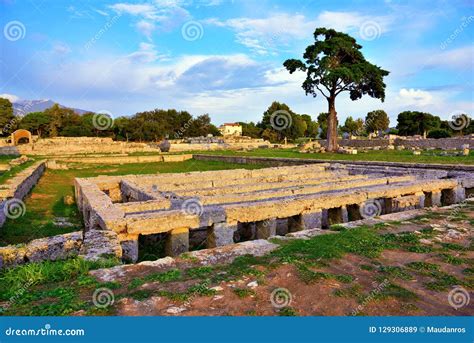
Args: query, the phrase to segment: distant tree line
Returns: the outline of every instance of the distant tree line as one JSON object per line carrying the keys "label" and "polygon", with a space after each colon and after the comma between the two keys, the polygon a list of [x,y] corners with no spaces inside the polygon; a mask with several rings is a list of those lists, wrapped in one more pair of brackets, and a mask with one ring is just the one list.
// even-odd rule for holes
{"label": "distant tree line", "polygon": [[106,114],[89,112],[81,115],[68,108],[62,108],[57,104],[41,112],[31,112],[20,118],[14,116],[13,109],[9,100],[0,98],[0,128],[2,136],[6,136],[17,129],[25,129],[43,138],[60,136],[71,137],[81,136],[102,137],[112,137],[117,140],[144,141],[157,141],[166,137],[172,139],[179,139],[187,137],[204,136],[209,134],[216,135],[220,134],[216,126],[212,124],[209,115],[205,114],[194,118],[186,111],[178,111],[173,109],[165,110],[158,109],[137,113],[130,117],[119,117],[113,120]]}
{"label": "distant tree line", "polygon": [[[186,111],[156,109],[151,111],[139,112],[129,117],[123,116],[113,120],[106,115],[89,112],[81,115],[68,108],[63,108],[56,104],[42,112],[32,112],[20,118],[14,116],[12,105],[9,100],[0,98],[0,136],[7,136],[16,129],[26,129],[43,138],[61,136],[71,137],[83,136],[111,137],[116,140],[129,141],[158,141],[166,137],[173,139],[211,135],[220,135],[218,128],[212,124],[208,114],[194,117]],[[386,132],[407,136],[418,135],[434,138],[450,137],[474,133],[474,123],[467,114],[459,114],[456,121],[441,120],[440,117],[427,113],[415,111],[404,111],[398,115],[396,128],[390,129],[390,119],[384,110],[375,110],[367,113],[365,119],[348,116],[343,125],[338,125],[339,136],[344,133],[359,136],[366,136],[371,133]],[[285,138],[289,141],[295,141],[300,138],[326,138],[328,127],[328,113],[320,113],[314,121],[309,114],[297,114],[287,104],[274,101],[264,112],[260,122],[240,122],[244,136],[267,139],[272,142],[282,142]],[[100,121],[105,119],[105,124]]]}

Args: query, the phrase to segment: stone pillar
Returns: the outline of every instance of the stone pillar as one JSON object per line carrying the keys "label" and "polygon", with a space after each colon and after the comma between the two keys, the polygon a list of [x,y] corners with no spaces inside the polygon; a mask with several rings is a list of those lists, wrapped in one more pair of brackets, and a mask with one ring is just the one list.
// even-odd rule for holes
{"label": "stone pillar", "polygon": [[466,199],[466,195],[465,188],[461,186],[457,186],[454,190],[455,194],[455,199],[456,203],[458,203],[462,202]]}
{"label": "stone pillar", "polygon": [[431,193],[431,206],[441,206],[441,191],[434,191],[432,192]]}
{"label": "stone pillar", "polygon": [[234,238],[234,233],[237,229],[237,225],[230,225],[224,222],[220,223],[214,223],[208,230],[208,239],[207,244],[208,248],[212,248],[227,245],[234,244],[233,236]]}
{"label": "stone pillar", "polygon": [[346,206],[342,206],[341,209],[341,217],[342,223],[347,223],[349,220],[347,207]]}
{"label": "stone pillar", "polygon": [[417,209],[424,208],[425,200],[425,194],[422,192],[418,192],[414,195],[418,197],[418,201],[416,205],[415,203],[415,206]]}
{"label": "stone pillar", "polygon": [[175,229],[170,231],[166,237],[165,248],[165,252],[167,256],[177,256],[185,252],[189,252],[189,228],[181,228]]}
{"label": "stone pillar", "polygon": [[321,210],[313,212],[305,213],[304,212],[301,216],[302,226],[303,224],[304,229],[310,229],[321,228],[322,222],[322,212]]}
{"label": "stone pillar", "polygon": [[138,258],[138,236],[136,239],[132,239],[121,241],[120,243],[122,250],[122,258],[124,261],[133,263],[137,262]]}
{"label": "stone pillar", "polygon": [[329,228],[329,210],[327,209],[323,209],[322,212],[321,226],[324,230],[325,229]]}
{"label": "stone pillar", "polygon": [[256,223],[256,235],[257,239],[267,239],[272,236],[276,236],[276,229],[277,223],[276,219],[266,219],[268,220],[258,221]]}

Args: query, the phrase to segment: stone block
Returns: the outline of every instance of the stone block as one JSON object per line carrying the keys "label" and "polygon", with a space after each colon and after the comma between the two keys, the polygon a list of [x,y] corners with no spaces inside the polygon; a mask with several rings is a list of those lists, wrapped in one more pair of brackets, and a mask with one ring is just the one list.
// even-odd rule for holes
{"label": "stone block", "polygon": [[[103,257],[115,256],[121,259],[122,255],[122,248],[117,235],[114,231],[108,230],[88,230],[84,234],[83,244],[80,251],[80,256],[87,260],[97,260]],[[134,246],[128,242],[130,241],[124,241],[125,249],[124,248],[126,255],[129,250],[133,250],[133,248],[127,245]],[[138,257],[138,241],[136,241],[136,255],[135,262]]]}
{"label": "stone block", "polygon": [[171,230],[168,234],[166,238],[165,248],[165,252],[167,256],[177,256],[185,252],[189,251],[189,228],[182,228],[178,229]]}
{"label": "stone block", "polygon": [[214,223],[208,230],[208,248],[212,248],[227,245],[235,243],[233,239],[234,237],[234,233],[237,229],[237,225],[230,225],[226,223]]}
{"label": "stone block", "polygon": [[272,236],[276,236],[276,231],[277,223],[276,219],[269,219],[267,220],[262,221],[258,221],[254,224],[256,224],[256,235],[257,239],[267,239]]}

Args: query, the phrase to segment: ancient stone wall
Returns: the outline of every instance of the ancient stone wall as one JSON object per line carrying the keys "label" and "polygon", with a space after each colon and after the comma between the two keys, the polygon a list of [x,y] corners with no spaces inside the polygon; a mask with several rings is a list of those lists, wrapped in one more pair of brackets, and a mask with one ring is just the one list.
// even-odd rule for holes
{"label": "ancient stone wall", "polygon": [[468,145],[472,148],[474,148],[474,138],[470,137],[466,137],[462,138],[457,138],[423,139],[401,139],[399,138],[395,139],[394,144],[396,146],[403,146],[406,148],[410,148],[427,149],[431,148],[447,150],[458,150],[462,149],[463,145]]}
{"label": "ancient stone wall", "polygon": [[455,171],[468,172],[474,172],[474,166],[469,165],[437,164],[415,163],[391,162],[367,161],[332,160],[300,158],[286,158],[266,157],[234,156],[224,156],[200,154],[193,154],[193,158],[197,160],[208,161],[218,161],[231,163],[248,164],[262,164],[268,166],[276,166],[295,165],[319,163],[325,163],[360,166],[366,166],[391,167],[397,167],[411,169],[434,169]]}
{"label": "ancient stone wall", "polygon": [[33,240],[25,245],[12,245],[4,247],[0,247],[0,269],[4,268],[11,267],[29,262],[38,262],[46,260],[51,260],[51,261],[69,258],[79,254],[82,243],[83,236],[81,231]]}
{"label": "ancient stone wall", "polygon": [[7,155],[20,156],[20,154],[17,147],[15,146],[0,146],[0,155]]}
{"label": "ancient stone wall", "polygon": [[[385,139],[339,139],[337,143],[341,146],[360,148],[379,148],[383,149],[388,147],[389,145],[398,146],[402,146],[406,148],[429,149],[458,150],[462,149],[463,145],[469,144],[471,148],[474,147],[474,137],[464,136],[466,137],[443,138],[437,139],[429,139],[401,138],[397,138],[393,140]],[[326,146],[327,142],[326,140],[317,140],[322,146]]]}
{"label": "ancient stone wall", "polygon": [[[138,236],[166,234],[165,254],[174,256],[189,250],[194,235],[203,235],[208,248],[231,244],[245,237],[267,238],[283,231],[291,232],[309,228],[326,228],[333,224],[356,220],[363,216],[366,203],[371,204],[376,213],[381,214],[429,206],[448,205],[462,201],[468,191],[474,187],[474,179],[470,173],[431,169],[419,169],[413,172],[397,167],[379,167],[372,164],[361,168],[352,164],[345,165],[328,162],[251,170],[239,169],[231,170],[152,175],[133,175],[75,179],[77,205],[83,213],[86,230],[99,230],[116,233],[122,249],[122,257],[135,262],[138,256]],[[122,201],[117,203],[115,192],[119,185]],[[289,159],[267,159],[272,163],[284,163]],[[242,163],[254,160],[241,157]],[[293,163],[305,163],[301,160],[292,159]],[[205,156],[214,159],[220,156]]]}
{"label": "ancient stone wall", "polygon": [[[0,228],[6,220],[9,210],[8,206],[14,202],[23,199],[36,184],[46,169],[45,161],[39,161],[17,174],[12,178],[6,181],[6,183],[0,186]],[[18,206],[15,210],[22,210]]]}
{"label": "ancient stone wall", "polygon": [[73,163],[98,164],[119,164],[142,163],[167,162],[182,162],[193,158],[191,154],[182,154],[180,155],[161,155],[139,156],[109,156],[105,155],[94,157],[59,157],[55,159],[62,162]]}

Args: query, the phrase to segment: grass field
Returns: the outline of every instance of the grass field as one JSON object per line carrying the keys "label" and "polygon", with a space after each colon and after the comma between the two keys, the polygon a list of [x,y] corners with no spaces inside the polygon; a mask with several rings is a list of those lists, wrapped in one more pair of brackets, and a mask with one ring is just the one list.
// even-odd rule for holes
{"label": "grass field", "polygon": [[[450,210],[442,210],[415,218],[408,222],[389,222],[372,226],[363,226],[333,234],[317,236],[307,240],[273,241],[281,247],[262,257],[240,256],[232,264],[201,265],[191,257],[182,255],[176,268],[157,272],[156,268],[143,266],[126,271],[119,280],[100,282],[87,273],[91,270],[119,264],[115,259],[107,259],[96,262],[87,262],[79,258],[62,261],[33,263],[0,271],[0,314],[13,315],[167,315],[167,308],[183,307],[187,315],[287,316],[304,315],[473,315],[472,307],[467,306],[457,309],[450,306],[447,293],[454,287],[463,287],[470,291],[474,289],[473,235],[469,234],[455,244],[436,241],[440,233],[427,224],[434,223],[443,224]],[[270,293],[278,287],[283,287],[293,295],[293,301],[283,308],[271,307]],[[455,223],[457,227],[467,227],[473,220],[473,205],[466,204],[453,217],[450,225]],[[94,305],[93,298],[94,290],[106,287],[116,300],[105,309]],[[249,287],[249,281],[257,282],[257,287]],[[433,244],[422,243],[432,239]]]}
{"label": "grass field", "polygon": [[[91,177],[101,175],[151,174],[158,173],[166,173],[215,170],[243,168],[248,169],[254,169],[262,167],[257,165],[247,165],[218,162],[209,162],[193,160],[171,163],[155,163],[112,165],[103,166],[99,165],[85,165],[75,164],[71,170],[47,170],[29,196],[25,199],[26,211],[22,217],[14,220],[8,220],[0,231],[0,246],[23,243],[35,239],[79,230],[82,226],[81,219],[76,204],[66,205],[63,200],[65,196],[74,194],[73,181],[75,177]],[[67,227],[61,227],[55,224],[55,218],[65,218],[71,225]]]}
{"label": "grass field", "polygon": [[429,163],[452,164],[466,164],[470,165],[474,164],[474,151],[471,151],[469,156],[440,156],[441,151],[437,150],[427,151],[423,151],[421,155],[416,156],[410,151],[404,150],[400,151],[394,150],[384,150],[360,152],[356,155],[350,155],[334,153],[301,153],[296,149],[257,149],[248,152],[240,151],[231,151],[227,150],[221,151],[203,151],[198,153],[205,154],[239,156],[279,157],[284,158],[306,158],[326,160],[342,160],[365,161],[399,162],[418,163]]}

